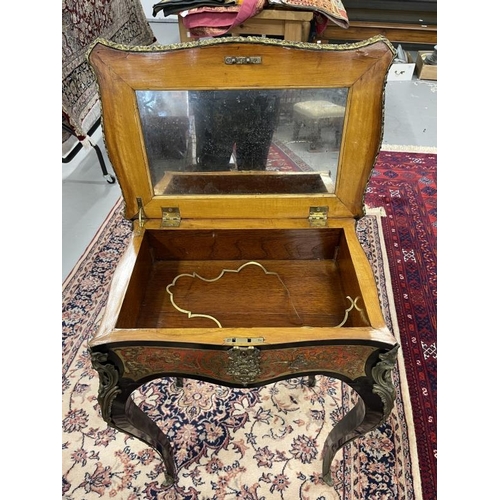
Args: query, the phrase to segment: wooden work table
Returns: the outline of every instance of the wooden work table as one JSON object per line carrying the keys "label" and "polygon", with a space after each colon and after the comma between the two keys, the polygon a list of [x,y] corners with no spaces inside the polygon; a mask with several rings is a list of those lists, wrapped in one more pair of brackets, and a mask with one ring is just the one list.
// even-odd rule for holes
{"label": "wooden work table", "polygon": [[[178,476],[171,437],[175,430],[158,424],[134,401],[133,392],[146,382],[172,376],[180,387],[185,377],[224,386],[254,388],[285,379],[304,377],[311,386],[317,374],[340,379],[358,394],[335,421],[324,442],[321,476],[326,484],[333,485],[332,462],[337,450],[387,421],[393,408],[397,391],[392,380],[399,344],[384,320],[373,270],[356,233],[356,220],[363,215],[363,195],[381,144],[385,81],[396,51],[382,36],[349,47],[232,36],[164,47],[124,47],[105,40],[97,41],[88,57],[99,84],[108,154],[123,192],[126,217],[132,221],[130,243],[117,267],[108,294],[106,310],[88,346],[93,368],[99,374],[98,402],[107,425],[143,441],[156,450],[163,460],[166,484],[173,484]],[[319,170],[260,169],[264,143],[279,137],[262,133],[270,121],[283,115],[290,103],[320,102],[319,106],[299,106],[293,118],[287,118],[280,136],[292,146],[300,128],[310,129],[314,145],[320,143],[320,129],[338,129],[332,149],[339,153],[334,175],[330,173],[334,156],[328,156]],[[306,13],[279,11],[283,33],[289,20],[304,28]],[[268,10],[252,21],[274,21],[274,34],[279,23]],[[321,104],[328,94],[342,103],[332,108]],[[159,135],[157,117],[172,113]],[[239,170],[230,169],[230,156],[236,156]],[[196,155],[183,153],[194,143]],[[177,168],[179,152],[185,168]],[[163,176],[156,182],[157,165]]]}
{"label": "wooden work table", "polygon": [[[377,35],[383,35],[393,43],[404,43],[427,44],[435,45],[437,41],[437,24],[391,22],[371,20],[351,20],[347,29],[330,22],[324,32],[314,38],[318,40],[340,42],[352,42],[364,40]],[[274,37],[281,37],[285,40],[296,41],[309,41],[313,11],[288,10],[268,8],[231,30],[230,34],[234,36],[243,35],[262,35]],[[185,42],[190,40],[189,32],[185,27],[179,14],[178,18],[180,41]]]}

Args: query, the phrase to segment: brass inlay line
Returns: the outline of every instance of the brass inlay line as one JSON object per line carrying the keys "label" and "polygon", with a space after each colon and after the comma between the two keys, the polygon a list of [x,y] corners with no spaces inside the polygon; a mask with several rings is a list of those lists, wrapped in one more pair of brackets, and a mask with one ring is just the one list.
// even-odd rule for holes
{"label": "brass inlay line", "polygon": [[342,327],[346,322],[348,318],[349,314],[350,311],[354,308],[361,313],[365,312],[360,308],[358,307],[357,302],[360,298],[361,297],[356,297],[354,300],[349,296],[346,297],[351,303],[350,307],[345,310],[345,313],[343,321],[338,325],[335,327]]}
{"label": "brass inlay line", "polygon": [[284,288],[287,294],[293,309],[299,320],[300,316],[292,301],[289,290],[277,272],[268,271],[261,263],[254,261],[250,261],[240,266],[237,270],[223,269],[218,277],[211,279],[205,278],[199,275],[195,272],[191,273],[184,273],[177,276],[175,278],[171,284],[167,286],[166,290],[169,294],[171,303],[175,309],[182,313],[187,314],[188,318],[206,318],[212,320],[217,324],[218,328],[222,328],[221,322],[214,317],[214,316],[203,314],[194,313],[191,311],[180,308],[175,302],[173,293],[170,289],[175,285],[178,279],[185,277],[197,278],[206,282],[216,282],[226,273],[238,273],[247,266],[256,266],[262,269],[266,275],[272,275],[276,276]]}
{"label": "brass inlay line", "polygon": [[[189,319],[194,318],[204,318],[209,319],[215,322],[218,328],[222,328],[222,324],[218,319],[211,315],[198,313],[194,313],[177,305],[174,298],[174,293],[171,289],[181,277],[197,278],[205,282],[211,283],[219,280],[227,273],[238,273],[243,269],[249,266],[258,266],[267,275],[272,275],[276,276],[286,292],[295,315],[300,319],[300,315],[294,305],[289,290],[278,273],[272,271],[268,271],[263,265],[255,261],[249,261],[242,265],[237,270],[227,269],[223,269],[217,277],[211,279],[202,277],[197,272],[189,273],[182,273],[175,277],[171,284],[166,287],[166,291],[168,292],[172,306],[178,311],[187,315]],[[340,324],[336,325],[335,328],[341,328],[347,321],[351,310],[355,309],[364,315],[364,310],[360,308],[357,304],[360,297],[357,297],[353,300],[350,296],[346,296],[347,300],[350,302],[350,306],[345,310],[344,317]]]}

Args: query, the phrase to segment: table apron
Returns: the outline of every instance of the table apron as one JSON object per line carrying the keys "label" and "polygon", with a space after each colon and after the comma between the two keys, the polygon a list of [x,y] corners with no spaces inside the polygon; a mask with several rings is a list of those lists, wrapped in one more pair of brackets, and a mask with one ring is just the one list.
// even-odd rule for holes
{"label": "table apron", "polygon": [[137,381],[168,375],[201,378],[234,385],[263,384],[271,380],[309,373],[320,373],[336,375],[349,380],[354,380],[368,375],[371,367],[367,367],[367,362],[378,347],[363,345],[326,345],[321,345],[266,349],[261,347],[243,347],[239,346],[226,349],[193,348],[158,346],[122,346],[112,348],[112,352],[119,358],[123,366],[121,377]]}

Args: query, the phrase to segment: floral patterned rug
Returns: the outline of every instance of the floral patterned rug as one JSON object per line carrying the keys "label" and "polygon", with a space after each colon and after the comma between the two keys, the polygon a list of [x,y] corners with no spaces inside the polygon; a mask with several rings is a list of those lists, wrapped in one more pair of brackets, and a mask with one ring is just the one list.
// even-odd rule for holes
{"label": "floral patterned rug", "polygon": [[[402,355],[393,374],[396,388],[396,404],[386,424],[351,443],[337,453],[332,466],[333,487],[328,486],[321,480],[321,453],[324,440],[334,424],[355,402],[356,394],[341,381],[318,375],[315,387],[308,387],[306,379],[298,378],[277,382],[258,389],[233,389],[193,380],[186,380],[182,388],[176,387],[174,379],[164,378],[144,384],[134,395],[136,403],[156,420],[173,445],[179,481],[171,487],[163,487],[163,464],[156,452],[138,440],[109,428],[101,418],[97,400],[98,378],[91,366],[86,344],[98,327],[106,301],[111,277],[131,235],[131,225],[123,216],[123,207],[120,199],[72,272],[63,284],[62,498],[69,500],[108,498],[128,499],[189,499],[196,500],[237,498],[256,500],[276,498],[295,500],[366,499],[421,499],[421,485],[410,401]],[[367,215],[358,223],[358,236],[373,267],[387,324],[400,341],[379,215]]]}

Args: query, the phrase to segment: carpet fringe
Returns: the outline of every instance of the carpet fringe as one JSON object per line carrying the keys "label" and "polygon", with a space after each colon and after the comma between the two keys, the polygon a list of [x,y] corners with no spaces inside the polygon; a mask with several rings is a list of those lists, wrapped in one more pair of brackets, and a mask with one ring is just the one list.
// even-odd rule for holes
{"label": "carpet fringe", "polygon": [[364,207],[364,211],[366,215],[373,215],[379,217],[386,217],[386,212],[384,208],[385,207],[369,207],[365,205]]}
{"label": "carpet fringe", "polygon": [[413,146],[415,145],[391,145],[382,143],[381,147],[381,151],[408,152],[414,152],[430,154],[437,154],[437,147]]}
{"label": "carpet fringe", "polygon": [[[404,404],[404,414],[407,421],[408,433],[408,439],[410,450],[415,500],[422,500],[423,497],[416,436],[413,421],[413,412],[410,397],[410,389],[407,381],[405,364],[402,350],[400,347],[397,357],[399,369],[399,375],[401,387],[401,394]],[[371,214],[377,218],[377,226],[382,254],[384,273],[386,277],[385,282],[388,296],[394,297],[390,271],[382,225],[381,217],[386,215],[382,206],[369,209]],[[401,346],[401,339],[394,299],[388,302],[389,312],[392,318],[393,334]]]}

